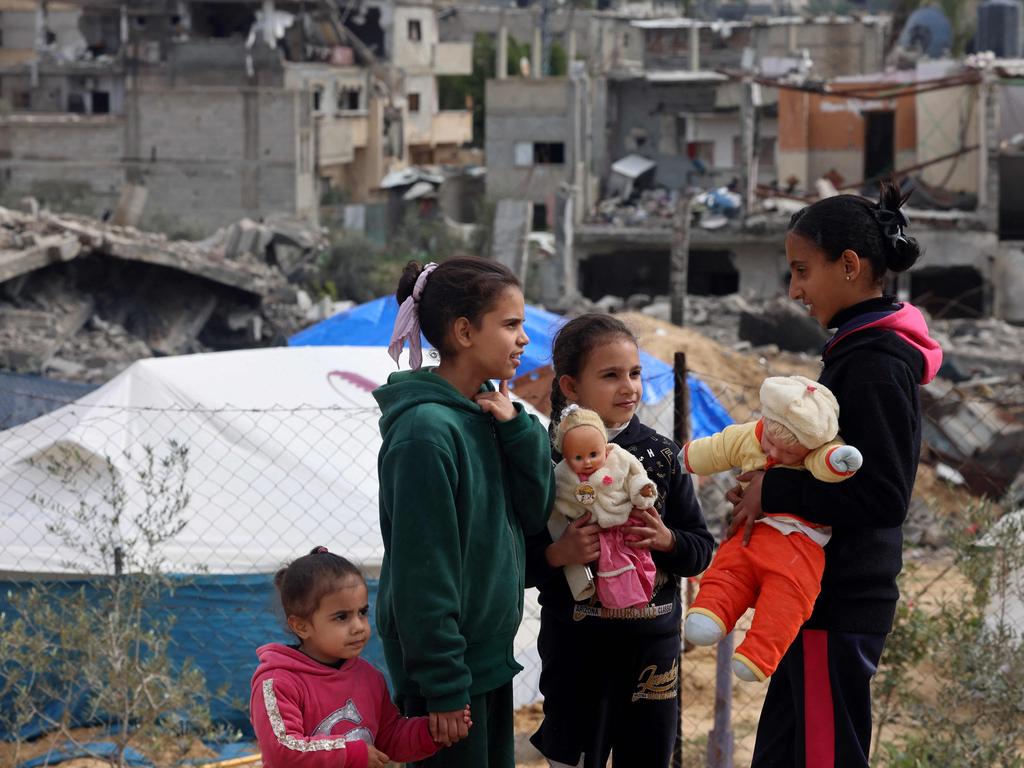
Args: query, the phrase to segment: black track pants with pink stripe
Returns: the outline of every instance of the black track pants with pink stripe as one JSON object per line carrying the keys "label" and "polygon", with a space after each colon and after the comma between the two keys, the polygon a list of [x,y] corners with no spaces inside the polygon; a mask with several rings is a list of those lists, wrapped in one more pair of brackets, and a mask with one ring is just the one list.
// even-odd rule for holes
{"label": "black track pants with pink stripe", "polygon": [[868,766],[872,722],[871,715],[870,682],[876,671],[885,643],[886,634],[861,634],[804,629],[793,643],[771,679],[759,721],[751,768],[864,768]]}

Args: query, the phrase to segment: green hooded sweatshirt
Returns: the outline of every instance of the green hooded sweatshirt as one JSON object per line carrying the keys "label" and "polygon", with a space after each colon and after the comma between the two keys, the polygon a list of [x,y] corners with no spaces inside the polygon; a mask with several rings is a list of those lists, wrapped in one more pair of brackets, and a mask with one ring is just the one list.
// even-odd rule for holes
{"label": "green hooded sweatshirt", "polygon": [[396,695],[424,698],[430,712],[455,711],[469,703],[470,697],[505,685],[521,668],[513,658],[513,640],[522,618],[525,575],[524,530],[531,535],[544,528],[553,500],[554,482],[547,431],[517,403],[517,416],[508,422],[498,422],[431,369],[395,373],[373,393],[381,408],[380,430],[383,438],[378,460],[381,529],[385,547],[377,603],[377,624]]}

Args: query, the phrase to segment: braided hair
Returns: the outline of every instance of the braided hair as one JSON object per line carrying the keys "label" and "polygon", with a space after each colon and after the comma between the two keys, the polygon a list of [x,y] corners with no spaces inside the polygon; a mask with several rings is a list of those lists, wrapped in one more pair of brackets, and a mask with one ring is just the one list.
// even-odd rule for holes
{"label": "braided hair", "polygon": [[806,238],[820,248],[830,262],[838,261],[845,250],[852,250],[871,264],[872,275],[876,283],[882,283],[888,270],[899,272],[909,269],[921,255],[922,249],[914,238],[905,234],[903,229],[910,224],[901,208],[908,196],[903,196],[894,181],[883,181],[880,185],[880,196],[877,202],[857,195],[845,194],[822,199],[796,212],[791,218],[788,230]]}
{"label": "braided hair", "polygon": [[552,358],[554,373],[551,394],[551,419],[549,425],[549,434],[554,441],[562,411],[568,404],[558,380],[564,375],[578,377],[594,349],[603,344],[616,339],[627,339],[637,344],[636,336],[622,321],[611,315],[600,313],[588,313],[574,318],[561,327],[555,336],[552,348]]}

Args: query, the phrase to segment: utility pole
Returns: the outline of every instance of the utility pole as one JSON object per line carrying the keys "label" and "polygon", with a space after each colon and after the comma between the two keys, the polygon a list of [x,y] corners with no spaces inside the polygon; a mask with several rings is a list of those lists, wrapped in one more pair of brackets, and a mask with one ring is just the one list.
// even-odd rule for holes
{"label": "utility pole", "polygon": [[671,322],[679,326],[685,325],[685,305],[687,289],[688,257],[690,233],[691,196],[684,190],[679,190],[673,221],[673,233],[670,266]]}
{"label": "utility pole", "polygon": [[539,69],[537,76],[541,78],[551,75],[551,61],[550,61],[552,38],[551,25],[551,4],[552,0],[542,0],[541,6],[540,17],[541,55]]}
{"label": "utility pole", "polygon": [[749,47],[744,49],[742,56],[742,77],[740,84],[741,157],[738,164],[740,169],[738,193],[741,197],[743,205],[743,216],[752,215],[755,198],[757,168],[756,164],[757,144],[757,117],[756,110],[761,102],[760,85],[754,82],[755,60],[755,51]]}

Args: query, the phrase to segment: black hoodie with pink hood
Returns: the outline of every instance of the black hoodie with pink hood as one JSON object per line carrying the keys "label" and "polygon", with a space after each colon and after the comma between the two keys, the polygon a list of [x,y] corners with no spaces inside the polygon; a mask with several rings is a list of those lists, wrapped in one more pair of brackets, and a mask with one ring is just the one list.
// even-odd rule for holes
{"label": "black hoodie with pink hood", "polygon": [[862,452],[865,464],[854,476],[839,484],[816,481],[810,473],[773,469],[765,474],[762,487],[762,509],[772,513],[790,512],[815,523],[832,526],[832,537],[825,549],[826,559],[821,592],[806,627],[853,633],[887,633],[891,630],[899,594],[895,580],[902,568],[903,523],[907,515],[918,464],[921,441],[921,417],[918,387],[934,379],[943,358],[938,343],[930,338],[924,318],[913,305],[895,303],[891,297],[879,297],[849,307],[835,316],[828,326],[838,329],[823,351],[824,368],[818,380],[832,391],[840,404],[839,426],[842,439]]}

